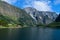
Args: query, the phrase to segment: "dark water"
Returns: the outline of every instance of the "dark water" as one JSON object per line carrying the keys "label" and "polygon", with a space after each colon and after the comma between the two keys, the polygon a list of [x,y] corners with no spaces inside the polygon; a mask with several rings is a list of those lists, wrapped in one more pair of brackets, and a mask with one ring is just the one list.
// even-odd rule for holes
{"label": "dark water", "polygon": [[29,28],[31,27],[27,28],[4,28],[6,29],[2,28],[0,30],[0,40],[60,40],[60,29],[57,29],[45,28],[33,27]]}

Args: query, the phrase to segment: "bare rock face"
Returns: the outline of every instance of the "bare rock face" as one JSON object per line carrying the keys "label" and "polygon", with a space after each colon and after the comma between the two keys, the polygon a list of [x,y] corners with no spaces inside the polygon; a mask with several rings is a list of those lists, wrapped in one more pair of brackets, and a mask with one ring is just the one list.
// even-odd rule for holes
{"label": "bare rock face", "polygon": [[58,15],[54,12],[44,11],[39,11],[34,8],[28,7],[23,9],[34,19],[37,23],[48,24],[54,21]]}

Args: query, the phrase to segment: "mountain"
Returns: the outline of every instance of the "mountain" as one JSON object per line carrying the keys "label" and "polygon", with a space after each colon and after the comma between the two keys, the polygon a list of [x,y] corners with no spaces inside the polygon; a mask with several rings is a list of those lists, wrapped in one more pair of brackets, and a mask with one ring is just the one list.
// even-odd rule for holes
{"label": "mountain", "polygon": [[31,16],[27,14],[24,10],[21,9],[11,5],[3,1],[0,1],[0,12],[3,16],[8,18],[14,21],[17,25],[26,26],[35,26],[35,21],[32,21],[35,19],[31,18]]}
{"label": "mountain", "polygon": [[[7,3],[3,1],[0,1],[0,26],[1,24],[1,23],[5,25],[2,26],[6,25],[4,26],[8,25],[9,26],[8,24],[12,24],[13,28],[15,25],[17,28],[17,26],[26,27],[30,27],[39,25],[43,25],[44,23],[44,25],[54,22],[52,21],[56,21],[55,20],[58,15],[54,12],[44,11],[39,11],[34,8],[29,7],[22,9],[16,7]],[[14,26],[13,26],[13,25],[14,25]]]}
{"label": "mountain", "polygon": [[53,23],[48,24],[48,27],[59,28],[60,28],[60,13],[57,18],[56,17],[55,21],[51,22]]}
{"label": "mountain", "polygon": [[59,16],[56,18],[55,22],[60,22],[60,13]]}
{"label": "mountain", "polygon": [[0,12],[0,24],[1,26],[5,26],[8,27],[8,24],[11,23],[15,23],[13,20],[5,16],[3,16]]}
{"label": "mountain", "polygon": [[28,7],[23,9],[36,21],[36,23],[48,24],[54,21],[55,21],[56,17],[58,16],[55,12],[43,11],[39,11],[34,8]]}

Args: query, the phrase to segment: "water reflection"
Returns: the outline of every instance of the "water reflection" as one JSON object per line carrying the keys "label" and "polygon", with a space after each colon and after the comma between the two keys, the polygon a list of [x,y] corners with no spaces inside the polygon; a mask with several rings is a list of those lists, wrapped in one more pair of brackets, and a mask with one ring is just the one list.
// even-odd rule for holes
{"label": "water reflection", "polygon": [[33,37],[35,37],[31,39],[35,40],[52,40],[52,36],[53,30],[48,28],[34,28],[36,29],[32,28],[33,30],[31,31],[35,31],[31,33],[33,33]]}
{"label": "water reflection", "polygon": [[0,40],[60,40],[59,36],[60,38],[60,28],[59,30],[57,29],[46,28],[34,27],[30,27],[28,28],[10,28],[0,29]]}
{"label": "water reflection", "polygon": [[8,29],[0,29],[0,40],[7,40],[8,36]]}
{"label": "water reflection", "polygon": [[53,36],[53,40],[60,40],[60,29],[56,29],[53,31],[53,35],[51,36]]}

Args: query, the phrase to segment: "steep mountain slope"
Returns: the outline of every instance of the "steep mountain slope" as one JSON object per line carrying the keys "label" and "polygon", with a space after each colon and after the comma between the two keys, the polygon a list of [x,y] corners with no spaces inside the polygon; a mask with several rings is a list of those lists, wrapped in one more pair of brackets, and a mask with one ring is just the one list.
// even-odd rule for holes
{"label": "steep mountain slope", "polygon": [[[7,26],[10,22],[12,24],[13,23],[19,25],[23,27],[29,26],[30,27],[38,25],[40,25],[44,24],[45,25],[50,23],[54,21],[55,21],[55,20],[58,15],[54,12],[43,11],[39,11],[33,8],[29,7],[22,9],[18,8],[7,3],[3,1],[0,1],[0,15],[1,13],[0,18],[1,19],[2,17],[2,20],[5,19],[4,21],[4,23],[6,19]],[[1,15],[2,15],[3,16],[1,16]]]}
{"label": "steep mountain slope", "polygon": [[0,25],[3,26],[8,27],[8,24],[15,24],[15,22],[11,19],[5,16],[3,16],[0,12]]}
{"label": "steep mountain slope", "polygon": [[11,5],[3,1],[0,1],[0,12],[2,15],[7,17],[11,19],[17,23],[18,25],[27,26],[34,26],[35,22],[35,20],[34,22],[30,15],[28,15],[25,11],[21,9]]}
{"label": "steep mountain slope", "polygon": [[57,17],[55,21],[58,22],[60,22],[60,13],[58,17]]}
{"label": "steep mountain slope", "polygon": [[49,27],[60,28],[60,13],[57,18],[56,18],[54,22],[53,22],[48,25]]}
{"label": "steep mountain slope", "polygon": [[36,21],[36,23],[48,24],[54,21],[58,15],[54,12],[44,11],[39,11],[34,8],[28,7],[23,9]]}

